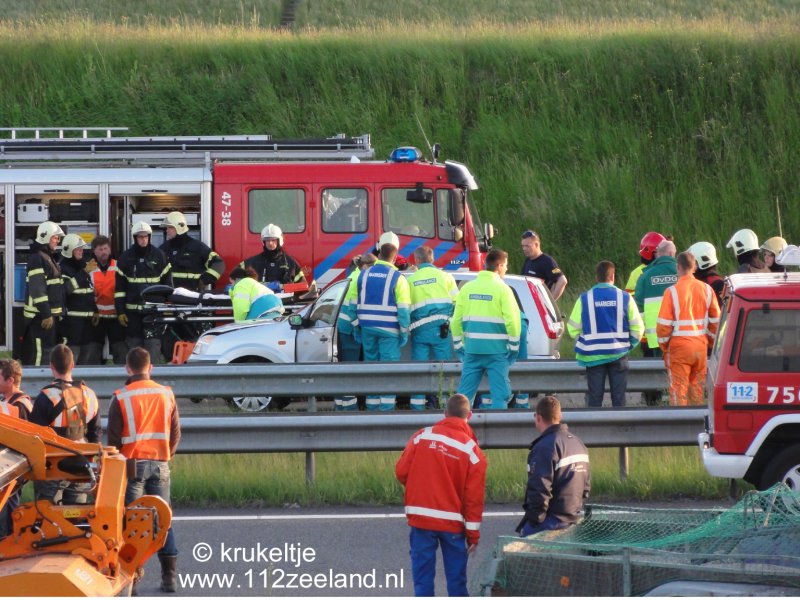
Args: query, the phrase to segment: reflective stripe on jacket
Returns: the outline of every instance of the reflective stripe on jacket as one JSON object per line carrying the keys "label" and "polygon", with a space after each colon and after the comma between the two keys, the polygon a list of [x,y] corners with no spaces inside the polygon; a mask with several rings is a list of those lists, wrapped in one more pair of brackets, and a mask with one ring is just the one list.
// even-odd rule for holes
{"label": "reflective stripe on jacket", "polygon": [[60,269],[53,259],[49,246],[32,241],[26,269],[27,294],[23,312],[25,318],[32,319],[38,315],[43,319],[63,314],[63,285]]}
{"label": "reflective stripe on jacket", "polygon": [[17,407],[7,403],[8,402],[0,401],[0,414],[14,417],[19,418],[20,415],[19,410]]}
{"label": "reflective stripe on jacket", "polygon": [[[88,423],[97,416],[99,409],[99,402],[93,390],[81,382],[78,385],[82,388],[83,408],[85,416],[85,425],[88,430]],[[51,385],[40,390],[50,401],[55,408],[63,399],[63,388],[56,385]],[[69,416],[66,410],[61,410],[53,419],[49,426],[56,430],[60,434],[58,430],[69,427]]]}
{"label": "reflective stripe on jacket", "polygon": [[676,285],[671,287],[665,292],[662,306],[658,316],[657,334],[660,347],[666,351],[672,340],[680,338],[699,339],[705,344],[711,345],[716,335],[720,314],[719,306],[713,290],[709,285],[689,275],[681,276]]}
{"label": "reflective stripe on jacket", "polygon": [[355,292],[357,296],[357,318],[359,327],[370,328],[391,335],[397,335],[401,333],[407,333],[410,321],[409,308],[410,298],[408,282],[393,265],[379,259],[373,266],[359,274]]}
{"label": "reflective stripe on jacket", "polygon": [[645,328],[635,304],[627,293],[608,283],[602,283],[596,285],[578,299],[567,323],[568,333],[573,338],[577,337],[575,348],[577,361],[584,366],[592,366],[612,362],[625,355],[638,344]]}
{"label": "reflective stripe on jacket", "polygon": [[354,327],[358,326],[357,309],[357,281],[361,271],[355,268],[348,276],[348,286],[337,320],[337,328],[340,333],[345,334],[352,335]]}
{"label": "reflective stripe on jacket", "polygon": [[134,245],[123,252],[118,261],[115,294],[115,306],[118,314],[125,314],[131,311],[137,312],[144,310],[144,303],[141,296],[142,291],[151,285],[158,284],[172,286],[171,267],[163,252],[149,244],[144,248]]}
{"label": "reflective stripe on jacket", "polygon": [[430,530],[465,533],[470,544],[478,541],[484,503],[485,478],[487,466],[486,458],[478,445],[473,431],[465,420],[453,417],[446,417],[434,425],[418,431],[410,439],[396,465],[395,472],[398,481],[405,486],[404,504],[409,526]]}
{"label": "reflective stripe on jacket", "polygon": [[116,391],[112,400],[116,399],[120,410],[123,425],[122,430],[120,451],[127,459],[139,459],[161,461],[168,461],[170,457],[170,434],[171,416],[175,403],[172,389],[148,379],[142,379],[131,383]]}
{"label": "reflective stripe on jacket", "polygon": [[95,294],[95,301],[98,312],[101,318],[116,318],[115,301],[115,295],[117,264],[115,259],[111,259],[107,268],[104,270],[99,267],[91,272],[91,276]]}
{"label": "reflective stripe on jacket", "polygon": [[268,288],[261,283],[249,277],[245,277],[237,282],[229,292],[232,300],[234,320],[238,322],[255,319],[271,313],[276,316],[284,312],[283,305],[280,299]]}
{"label": "reflective stripe on jacket", "polygon": [[655,259],[652,263],[645,268],[636,284],[635,299],[638,308],[643,317],[648,346],[653,349],[659,347],[656,332],[657,319],[665,290],[677,282],[677,265],[675,257],[664,256]]}
{"label": "reflective stripe on jacket", "polygon": [[92,285],[92,278],[84,269],[85,264],[72,258],[62,258],[59,264],[61,269],[65,298],[65,307],[67,316],[85,318],[90,318],[94,315],[96,308],[94,292]]}
{"label": "reflective stripe on jacket", "polygon": [[456,297],[451,329],[455,349],[475,354],[500,354],[519,351],[521,327],[520,311],[512,290],[500,277],[497,273],[490,271],[480,271],[474,280],[466,283],[461,289]]}
{"label": "reflective stripe on jacket", "polygon": [[458,288],[452,275],[435,267],[430,263],[421,264],[419,269],[407,278],[410,292],[410,331],[429,324],[438,327],[444,322],[449,321],[454,309],[454,299],[458,292]]}

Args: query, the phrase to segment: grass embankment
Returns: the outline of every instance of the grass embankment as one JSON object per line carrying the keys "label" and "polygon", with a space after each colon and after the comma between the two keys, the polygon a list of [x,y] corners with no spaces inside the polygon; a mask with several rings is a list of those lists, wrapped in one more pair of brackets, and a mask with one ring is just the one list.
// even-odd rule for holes
{"label": "grass embankment", "polygon": [[749,225],[764,238],[777,234],[776,197],[783,213],[784,236],[797,242],[799,225],[792,208],[800,176],[796,167],[800,140],[800,38],[796,19],[755,23],[719,21],[650,23],[539,24],[522,27],[484,26],[449,30],[408,26],[347,32],[270,33],[248,28],[165,27],[135,28],[85,23],[0,25],[0,83],[5,91],[0,101],[4,123],[18,125],[127,125],[133,134],[160,134],[269,132],[280,137],[339,132],[372,132],[380,157],[398,144],[424,145],[414,115],[419,116],[431,139],[442,143],[446,156],[463,160],[478,174],[484,188],[475,195],[482,216],[500,228],[497,245],[512,250],[512,269],[519,267],[518,235],[525,226],[542,232],[544,249],[555,255],[577,289],[591,284],[594,263],[603,257],[619,263],[623,276],[636,265],[638,241],[644,231],[652,228],[673,234],[681,249],[702,238],[716,243],[726,272],[733,264],[724,244],[734,230]]}
{"label": "grass embankment", "polygon": [[[173,463],[173,501],[180,506],[264,506],[338,504],[402,505],[402,487],[394,480],[394,466],[400,452],[372,452],[368,453],[319,453],[316,457],[316,484],[307,487],[304,480],[305,458],[303,454],[177,456]],[[711,478],[704,470],[696,448],[632,448],[630,452],[630,474],[625,482],[620,481],[617,449],[591,449],[592,481],[592,499],[596,502],[616,499],[645,500],[685,497],[710,499],[725,498],[728,492],[727,480]],[[492,450],[488,452],[487,502],[519,503],[523,496],[526,479],[525,465],[527,454],[526,450]]]}

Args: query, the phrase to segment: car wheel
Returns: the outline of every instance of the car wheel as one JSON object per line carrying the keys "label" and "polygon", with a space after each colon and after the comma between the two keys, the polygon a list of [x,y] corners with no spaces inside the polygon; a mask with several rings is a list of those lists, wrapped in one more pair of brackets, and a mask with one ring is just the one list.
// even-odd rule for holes
{"label": "car wheel", "polygon": [[272,396],[247,396],[243,397],[233,397],[231,400],[233,405],[245,412],[259,412],[265,410],[270,404],[272,400]]}

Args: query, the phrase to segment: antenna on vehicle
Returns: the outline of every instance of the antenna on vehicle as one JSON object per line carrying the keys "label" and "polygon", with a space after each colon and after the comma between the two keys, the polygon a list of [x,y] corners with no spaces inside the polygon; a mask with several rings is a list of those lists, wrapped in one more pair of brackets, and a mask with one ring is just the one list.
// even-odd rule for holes
{"label": "antenna on vehicle", "polygon": [[779,232],[779,236],[783,238],[782,227],[781,218],[781,214],[779,202],[779,198],[776,196],[775,200],[776,202],[776,207],[778,222]]}
{"label": "antenna on vehicle", "polygon": [[419,118],[415,111],[415,118],[417,122],[418,126],[428,148],[432,158],[432,162],[435,164],[438,158],[440,150],[440,146],[437,142],[431,145],[423,127]]}

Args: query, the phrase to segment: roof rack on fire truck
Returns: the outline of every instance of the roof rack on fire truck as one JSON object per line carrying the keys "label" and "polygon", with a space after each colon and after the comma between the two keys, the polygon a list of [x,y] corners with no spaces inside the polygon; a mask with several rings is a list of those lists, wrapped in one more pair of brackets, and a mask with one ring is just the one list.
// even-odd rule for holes
{"label": "roof rack on fire truck", "polygon": [[21,161],[118,160],[132,162],[192,161],[235,160],[333,160],[372,159],[375,155],[368,134],[352,137],[340,134],[327,138],[293,139],[274,139],[270,135],[144,137],[114,138],[111,132],[128,131],[123,127],[42,127],[38,128],[0,128],[0,133],[9,131],[10,137],[0,138],[0,162]]}

